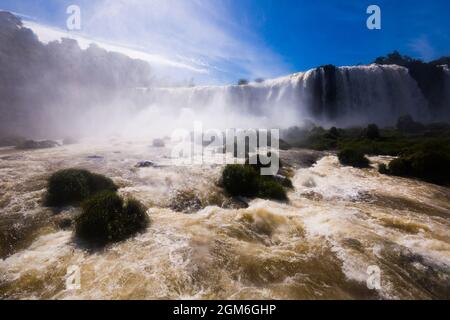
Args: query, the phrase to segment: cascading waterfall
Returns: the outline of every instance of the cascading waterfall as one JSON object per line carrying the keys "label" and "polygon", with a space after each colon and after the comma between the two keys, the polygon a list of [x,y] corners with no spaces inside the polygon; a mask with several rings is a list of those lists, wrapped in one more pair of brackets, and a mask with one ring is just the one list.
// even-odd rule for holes
{"label": "cascading waterfall", "polygon": [[305,120],[311,120],[318,123],[343,126],[376,123],[382,125],[393,125],[399,116],[407,114],[423,121],[432,120],[429,115],[428,102],[406,68],[395,66],[381,66],[376,64],[368,66],[342,67],[327,66],[260,83],[240,86],[212,86],[185,88],[157,88],[147,89],[146,95],[149,106],[155,107],[160,110],[172,110],[177,112],[188,109],[198,114],[222,115],[226,118],[232,115],[248,116],[265,120],[258,125],[279,126],[284,127],[298,124]]}

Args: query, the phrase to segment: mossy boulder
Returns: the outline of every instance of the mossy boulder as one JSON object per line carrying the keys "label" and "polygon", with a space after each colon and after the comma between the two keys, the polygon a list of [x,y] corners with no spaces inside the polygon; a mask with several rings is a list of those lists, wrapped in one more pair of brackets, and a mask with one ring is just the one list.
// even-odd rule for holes
{"label": "mossy boulder", "polygon": [[75,222],[75,233],[78,238],[85,241],[93,245],[103,245],[124,240],[133,235],[144,230],[148,225],[149,221],[145,208],[141,203],[134,199],[129,199],[125,201],[114,192],[108,191],[97,193],[82,204],[82,213],[77,218]]}
{"label": "mossy boulder", "polygon": [[118,188],[111,179],[101,175],[92,173],[86,170],[78,169],[66,169],[58,171],[51,175],[48,181],[48,189],[45,200],[45,204],[48,206],[55,207],[77,204],[83,201],[89,197],[101,191],[116,191]]}
{"label": "mossy boulder", "polygon": [[227,165],[222,174],[222,184],[226,192],[232,196],[257,197],[265,199],[286,200],[287,198],[286,191],[282,184],[273,176],[261,176],[257,166],[247,165]]}
{"label": "mossy boulder", "polygon": [[363,152],[360,151],[356,149],[344,149],[338,153],[338,157],[341,164],[345,166],[351,166],[357,168],[365,168],[369,167],[370,162],[366,157]]}

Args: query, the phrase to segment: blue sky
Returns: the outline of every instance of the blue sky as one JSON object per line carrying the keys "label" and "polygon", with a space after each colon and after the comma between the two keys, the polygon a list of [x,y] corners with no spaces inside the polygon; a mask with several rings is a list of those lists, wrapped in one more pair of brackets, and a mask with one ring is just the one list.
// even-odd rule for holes
{"label": "blue sky", "polygon": [[[80,5],[82,15],[82,31],[72,35],[107,43],[147,54],[146,58],[159,70],[168,77],[176,75],[180,79],[193,78],[196,83],[231,83],[240,78],[274,77],[305,70],[324,64],[347,65],[370,62],[379,56],[397,49],[402,53],[427,60],[450,54],[450,0],[370,0],[335,0],[321,1],[297,0],[67,0],[0,0],[0,8],[23,14],[36,25],[43,25],[62,30],[66,27],[66,7],[72,4]],[[373,3],[381,7],[382,13],[382,30],[368,30],[366,26],[366,8]],[[49,29],[36,29],[51,39]]]}

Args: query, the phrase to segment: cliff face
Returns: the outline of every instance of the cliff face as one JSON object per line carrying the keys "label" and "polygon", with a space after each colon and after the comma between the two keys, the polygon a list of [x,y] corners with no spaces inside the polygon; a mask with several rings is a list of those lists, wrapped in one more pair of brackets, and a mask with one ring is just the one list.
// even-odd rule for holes
{"label": "cliff face", "polygon": [[34,33],[29,29],[25,28],[17,17],[7,12],[0,12],[0,110],[1,116],[0,125],[2,133],[17,134],[46,134],[52,131],[56,133],[82,114],[90,111],[98,105],[106,105],[127,95],[130,88],[150,86],[152,79],[150,67],[146,62],[131,59],[126,56],[116,53],[108,52],[94,45],[85,50],[81,50],[76,40],[64,39],[59,42],[52,42],[46,45],[40,42]]}

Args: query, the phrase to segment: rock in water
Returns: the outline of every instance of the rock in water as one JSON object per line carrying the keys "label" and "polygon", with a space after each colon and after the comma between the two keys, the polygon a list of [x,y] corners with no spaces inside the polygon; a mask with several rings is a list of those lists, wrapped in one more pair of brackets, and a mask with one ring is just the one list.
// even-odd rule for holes
{"label": "rock in water", "polygon": [[137,166],[134,167],[139,168],[143,168],[156,167],[156,164],[154,162],[150,161],[142,161],[135,165]]}
{"label": "rock in water", "polygon": [[59,143],[56,142],[51,140],[37,141],[31,140],[27,140],[17,146],[18,149],[26,149],[24,150],[33,149],[40,149],[53,148],[59,146]]}
{"label": "rock in water", "polygon": [[165,143],[164,140],[160,139],[154,139],[153,142],[153,147],[157,147],[160,148],[165,147]]}

